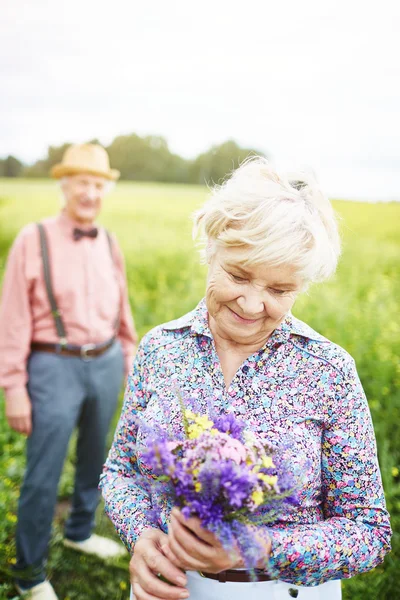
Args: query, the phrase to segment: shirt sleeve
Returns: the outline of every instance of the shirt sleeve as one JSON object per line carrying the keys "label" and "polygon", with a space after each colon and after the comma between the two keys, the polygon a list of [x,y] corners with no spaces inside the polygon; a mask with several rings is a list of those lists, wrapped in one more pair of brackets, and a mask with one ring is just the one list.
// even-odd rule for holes
{"label": "shirt sleeve", "polygon": [[27,395],[26,384],[28,379],[27,370],[27,361],[30,351],[32,332],[32,317],[30,303],[29,282],[26,275],[26,262],[27,258],[26,237],[27,229],[25,228],[17,237],[9,253],[4,276],[0,309],[0,386],[5,390],[6,400],[17,395]]}
{"label": "shirt sleeve", "polygon": [[317,585],[329,580],[347,578],[374,568],[390,549],[391,532],[388,513],[386,507],[377,457],[374,433],[369,409],[353,360],[348,375],[341,382],[336,384],[336,398],[337,408],[332,419],[323,433],[321,462],[322,472],[322,507],[325,520],[317,524],[280,524],[270,529],[272,545],[270,568],[282,580],[299,585]]}
{"label": "shirt sleeve", "polygon": [[137,418],[146,406],[146,401],[143,386],[143,360],[144,356],[143,347],[141,343],[135,359],[132,371],[129,376],[125,393],[123,408],[112,445],[100,481],[100,486],[105,502],[105,510],[127,548],[132,554],[134,545],[138,537],[148,527],[158,528],[157,523],[150,518],[151,500],[150,495],[142,485],[137,462],[136,447],[137,429],[138,431]]}
{"label": "shirt sleeve", "polygon": [[131,367],[134,354],[138,341],[138,337],[135,328],[129,301],[127,279],[124,258],[122,252],[114,237],[115,258],[116,266],[118,273],[121,297],[120,308],[120,314],[119,327],[117,336],[121,343],[124,357],[125,375],[127,376]]}

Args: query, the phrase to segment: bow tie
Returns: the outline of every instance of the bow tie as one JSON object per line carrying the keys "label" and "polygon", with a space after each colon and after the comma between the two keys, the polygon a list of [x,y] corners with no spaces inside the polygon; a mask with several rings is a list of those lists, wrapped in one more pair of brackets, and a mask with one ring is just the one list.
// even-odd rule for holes
{"label": "bow tie", "polygon": [[93,228],[89,230],[83,230],[78,228],[74,228],[73,233],[73,238],[75,241],[79,241],[82,237],[86,237],[94,239],[96,238],[98,234],[98,230],[97,228]]}

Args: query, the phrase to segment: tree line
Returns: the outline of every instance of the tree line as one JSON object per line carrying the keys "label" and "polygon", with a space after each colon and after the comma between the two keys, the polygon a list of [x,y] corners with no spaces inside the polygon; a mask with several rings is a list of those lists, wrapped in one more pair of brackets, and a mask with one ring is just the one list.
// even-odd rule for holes
{"label": "tree line", "polygon": [[[242,148],[232,139],[218,145],[214,145],[194,159],[186,159],[171,152],[165,137],[152,135],[141,137],[133,133],[116,137],[106,149],[109,155],[111,166],[121,171],[121,180],[191,183],[202,184],[212,182],[218,183],[229,172],[250,155],[263,153],[253,148]],[[0,160],[0,177],[48,177],[51,167],[60,161],[69,143],[58,146],[49,146],[46,157],[37,161],[31,165],[26,165],[12,155]],[[91,143],[99,143],[98,140],[90,140]]]}

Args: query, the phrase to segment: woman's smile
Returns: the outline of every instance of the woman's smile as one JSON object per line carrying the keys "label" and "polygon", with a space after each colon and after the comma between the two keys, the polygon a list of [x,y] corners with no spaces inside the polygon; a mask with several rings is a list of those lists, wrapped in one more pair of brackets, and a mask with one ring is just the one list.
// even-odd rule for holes
{"label": "woman's smile", "polygon": [[235,320],[240,323],[250,325],[255,323],[260,320],[260,318],[252,319],[241,316],[228,306],[227,307],[228,309],[232,315]]}

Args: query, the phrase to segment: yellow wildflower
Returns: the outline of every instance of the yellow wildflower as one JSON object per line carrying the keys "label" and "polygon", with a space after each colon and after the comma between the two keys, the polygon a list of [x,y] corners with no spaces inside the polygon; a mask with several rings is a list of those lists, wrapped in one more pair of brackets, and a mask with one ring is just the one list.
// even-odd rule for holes
{"label": "yellow wildflower", "polygon": [[196,416],[194,420],[195,420],[196,424],[201,427],[205,430],[211,429],[213,427],[214,423],[205,415],[201,416]]}
{"label": "yellow wildflower", "polygon": [[259,490],[256,490],[252,493],[251,498],[257,507],[258,506],[263,502],[264,497],[263,493]]}
{"label": "yellow wildflower", "polygon": [[193,424],[188,427],[188,435],[189,439],[195,439],[199,437],[204,433],[204,429],[198,425],[197,424]]}
{"label": "yellow wildflower", "polygon": [[196,492],[200,492],[202,488],[202,484],[200,482],[196,482],[195,485],[195,490]]}
{"label": "yellow wildflower", "polygon": [[274,468],[275,466],[270,456],[265,455],[265,456],[262,457],[262,466],[265,468]]}
{"label": "yellow wildflower", "polygon": [[399,469],[396,467],[392,467],[392,476],[394,477],[398,477],[399,473]]}
{"label": "yellow wildflower", "polygon": [[205,415],[196,415],[190,411],[186,411],[185,414],[188,413],[190,414],[190,418],[195,422],[191,423],[188,427],[188,435],[189,439],[195,439],[199,437],[203,432],[208,430],[212,430],[214,423]]}
{"label": "yellow wildflower", "polygon": [[191,439],[195,439],[199,437],[202,433],[202,431],[197,425],[193,424],[188,426],[188,438]]}
{"label": "yellow wildflower", "polygon": [[263,473],[259,473],[258,476],[258,478],[266,483],[271,486],[274,486],[277,482],[277,476],[275,476],[267,475]]}

